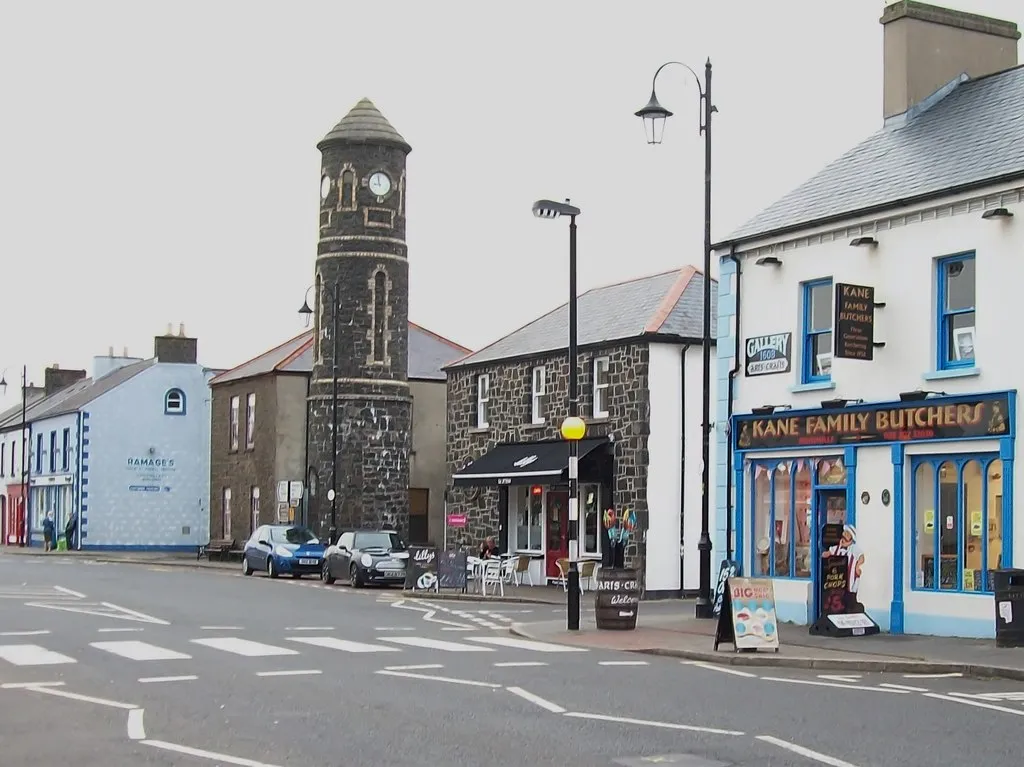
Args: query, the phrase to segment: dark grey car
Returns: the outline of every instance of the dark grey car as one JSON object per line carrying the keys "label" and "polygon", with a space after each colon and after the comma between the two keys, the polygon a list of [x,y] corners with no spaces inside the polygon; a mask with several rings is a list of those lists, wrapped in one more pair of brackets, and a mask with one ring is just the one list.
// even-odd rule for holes
{"label": "dark grey car", "polygon": [[408,553],[407,546],[397,532],[382,530],[359,530],[343,532],[336,544],[328,548],[323,561],[321,577],[325,584],[332,584],[337,580],[345,580],[357,588],[373,583],[387,585],[404,585]]}

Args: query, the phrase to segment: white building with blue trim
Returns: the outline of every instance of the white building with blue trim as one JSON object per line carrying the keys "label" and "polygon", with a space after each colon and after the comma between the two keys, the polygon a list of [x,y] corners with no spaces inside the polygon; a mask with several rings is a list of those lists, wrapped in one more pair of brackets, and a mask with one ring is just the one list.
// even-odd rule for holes
{"label": "white building with blue trim", "polygon": [[1017,67],[1018,30],[1016,24],[902,1],[886,8],[881,19],[884,31],[884,124],[879,130],[715,246],[720,260],[718,350],[718,508],[729,529],[717,531],[715,551],[738,561],[744,574],[773,579],[779,619],[810,625],[822,615],[823,536],[847,527],[855,540],[848,550],[850,591],[884,632],[991,638],[996,631],[992,571],[1024,562],[1021,515],[1014,507],[1014,489],[1023,471],[1016,460],[1017,388],[1023,376],[1018,329],[1012,324],[1024,271],[1024,68]]}
{"label": "white building with blue trim", "polygon": [[[209,539],[210,378],[216,372],[196,363],[197,339],[185,337],[181,328],[178,335],[157,336],[152,359],[108,356],[94,358],[92,375],[35,401],[27,410],[29,457],[26,473],[29,490],[28,532],[31,545],[41,545],[44,519],[50,514],[59,535],[72,522],[71,547],[87,549],[192,550]],[[0,424],[0,433],[7,442],[21,439],[21,413]]]}

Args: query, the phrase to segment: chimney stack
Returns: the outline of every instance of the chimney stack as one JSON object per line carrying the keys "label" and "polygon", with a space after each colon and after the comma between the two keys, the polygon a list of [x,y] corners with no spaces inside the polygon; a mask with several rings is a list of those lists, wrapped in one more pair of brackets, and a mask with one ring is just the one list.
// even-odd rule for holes
{"label": "chimney stack", "polygon": [[168,323],[168,332],[164,335],[154,337],[154,355],[158,363],[174,363],[197,364],[197,339],[185,336],[183,323],[179,325],[179,335],[173,335],[173,323]]}
{"label": "chimney stack", "polygon": [[949,9],[912,0],[900,0],[884,8],[880,21],[884,28],[883,37],[883,118],[887,119],[904,113],[964,73],[974,79],[1018,66],[1017,42],[1021,36],[1016,23]]}
{"label": "chimney stack", "polygon": [[47,397],[85,378],[86,374],[86,370],[74,370],[62,369],[55,363],[44,370],[44,392]]}

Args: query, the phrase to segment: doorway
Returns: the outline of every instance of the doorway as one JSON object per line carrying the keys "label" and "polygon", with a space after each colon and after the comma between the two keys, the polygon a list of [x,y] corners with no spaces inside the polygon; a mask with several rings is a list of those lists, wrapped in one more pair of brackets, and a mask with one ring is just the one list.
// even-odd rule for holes
{"label": "doorway", "polygon": [[551,578],[559,578],[561,574],[557,564],[558,559],[568,557],[568,490],[549,490],[546,495],[546,577]]}
{"label": "doorway", "polygon": [[813,542],[813,558],[814,562],[813,591],[814,617],[821,617],[821,580],[823,552],[837,543],[842,533],[842,527],[848,523],[847,493],[844,489],[818,489],[815,496],[815,534]]}
{"label": "doorway", "polygon": [[430,541],[429,534],[428,512],[429,506],[429,488],[409,488],[409,511],[408,542],[412,544],[426,544]]}

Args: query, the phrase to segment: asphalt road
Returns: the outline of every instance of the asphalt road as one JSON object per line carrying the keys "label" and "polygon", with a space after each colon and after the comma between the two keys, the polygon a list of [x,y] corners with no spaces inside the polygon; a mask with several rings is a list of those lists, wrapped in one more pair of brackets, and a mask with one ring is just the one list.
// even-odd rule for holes
{"label": "asphalt road", "polygon": [[508,623],[551,618],[549,606],[408,600],[400,593],[229,573],[0,555],[0,765],[48,767],[69,762],[86,767],[231,764],[252,767],[357,767],[572,765],[674,764],[689,767],[736,765],[870,767],[970,763],[976,767],[1016,765],[1024,748],[1024,684],[957,677],[911,678],[901,675],[832,675],[786,669],[734,669],[683,663],[676,660],[524,642],[507,634]]}

